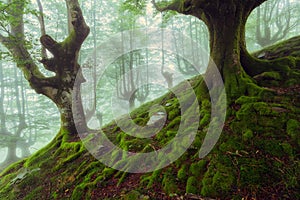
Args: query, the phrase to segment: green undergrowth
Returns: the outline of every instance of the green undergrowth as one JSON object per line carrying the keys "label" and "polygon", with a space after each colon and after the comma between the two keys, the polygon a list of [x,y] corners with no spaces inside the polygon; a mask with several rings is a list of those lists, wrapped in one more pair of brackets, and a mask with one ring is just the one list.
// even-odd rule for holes
{"label": "green undergrowth", "polygon": [[[248,85],[245,94],[228,101],[227,118],[223,131],[217,143],[211,152],[203,159],[199,159],[199,151],[206,135],[211,119],[211,104],[207,90],[201,77],[196,77],[190,80],[192,86],[198,99],[200,117],[197,133],[191,145],[175,162],[164,168],[146,174],[132,174],[119,171],[107,167],[92,156],[79,139],[73,140],[67,137],[67,133],[61,131],[51,143],[30,157],[12,165],[0,174],[0,199],[93,199],[162,199],[162,196],[154,196],[160,193],[175,199],[186,194],[191,194],[208,197],[226,199],[240,199],[245,198],[252,199],[300,199],[299,189],[300,171],[299,153],[300,143],[300,105],[299,91],[292,90],[299,83],[297,67],[287,74],[275,72],[266,72],[256,77],[255,80],[247,81],[251,77],[244,77]],[[153,101],[145,104],[131,113],[131,117],[134,123],[143,126],[147,124],[152,115],[163,110],[167,116],[163,128],[150,138],[142,139],[127,135],[115,122],[109,124],[102,130],[114,144],[127,151],[144,153],[158,150],[169,144],[178,132],[181,123],[188,123],[190,119],[183,120],[180,103],[174,94],[171,92]],[[187,101],[191,96],[180,83],[174,90],[181,92]],[[122,153],[116,153],[111,156],[112,161],[125,157]],[[130,127],[128,120],[120,119],[121,126]],[[273,88],[279,86],[286,88],[282,91]],[[91,135],[100,133],[91,130]],[[182,141],[191,139],[186,136]],[[160,155],[159,159],[164,159],[164,155]],[[142,162],[138,167],[145,167]],[[176,149],[181,145],[175,144]],[[159,104],[160,107],[152,107]]]}

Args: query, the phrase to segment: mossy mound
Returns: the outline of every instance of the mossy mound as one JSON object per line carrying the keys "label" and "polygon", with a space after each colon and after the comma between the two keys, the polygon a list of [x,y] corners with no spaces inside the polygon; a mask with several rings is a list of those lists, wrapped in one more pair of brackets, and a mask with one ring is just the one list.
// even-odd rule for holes
{"label": "mossy mound", "polygon": [[[300,143],[300,88],[296,79],[296,84],[280,84],[275,87],[262,88],[266,83],[265,78],[257,79],[257,88],[261,91],[258,96],[243,95],[236,99],[230,99],[227,111],[227,119],[221,136],[210,154],[203,159],[199,159],[199,152],[209,125],[211,106],[204,83],[201,77],[194,77],[190,82],[198,98],[201,117],[197,134],[188,150],[177,160],[167,167],[145,174],[133,174],[121,172],[107,167],[89,154],[80,139],[70,140],[65,133],[60,132],[50,144],[27,159],[14,164],[0,174],[0,199],[125,199],[167,199],[211,197],[225,199],[240,199],[244,198],[263,199],[300,199],[299,189],[300,171],[299,153]],[[125,150],[136,152],[148,152],[160,149],[175,137],[181,122],[180,104],[173,93],[168,93],[160,98],[145,104],[131,113],[132,120],[139,125],[146,125],[150,117],[148,112],[153,105],[160,105],[165,108],[167,116],[165,125],[156,135],[148,139],[141,139],[126,135],[118,125],[114,122],[106,126],[103,131],[112,142]],[[287,82],[286,77],[281,77],[276,74],[264,74],[272,80]],[[111,159],[118,159],[124,155],[116,153]],[[182,85],[177,85],[178,90]],[[186,98],[190,98],[187,93]]]}

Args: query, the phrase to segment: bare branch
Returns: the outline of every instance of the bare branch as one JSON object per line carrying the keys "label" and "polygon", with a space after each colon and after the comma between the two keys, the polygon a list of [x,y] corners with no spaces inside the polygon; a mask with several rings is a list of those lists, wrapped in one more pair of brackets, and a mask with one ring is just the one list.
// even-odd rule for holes
{"label": "bare branch", "polygon": [[[39,14],[38,18],[39,20],[41,33],[42,37],[44,35],[46,35],[46,31],[45,27],[44,16],[43,8],[42,4],[40,0],[36,0],[39,8]],[[47,58],[47,54],[46,49],[43,45],[42,48],[42,54],[41,52],[42,58]]]}

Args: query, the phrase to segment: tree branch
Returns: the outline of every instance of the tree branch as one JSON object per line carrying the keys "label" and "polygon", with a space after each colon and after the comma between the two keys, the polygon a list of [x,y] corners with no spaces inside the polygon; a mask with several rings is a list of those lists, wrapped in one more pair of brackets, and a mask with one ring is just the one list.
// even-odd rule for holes
{"label": "tree branch", "polygon": [[[41,35],[43,35],[41,36],[46,35],[46,31],[44,17],[43,7],[41,2],[40,0],[36,0],[38,5],[39,10],[39,14],[38,18],[40,25]],[[47,58],[47,54],[46,49],[43,45],[42,47],[42,50],[41,55],[43,59]]]}
{"label": "tree branch", "polygon": [[208,20],[207,19],[207,17],[204,11],[206,10],[206,7],[209,2],[211,4],[216,3],[209,0],[174,0],[171,2],[164,2],[165,6],[159,5],[161,3],[156,3],[156,1],[154,0],[152,0],[152,3],[157,10],[161,12],[170,11],[175,11],[182,14],[195,16],[196,17],[204,21]]}
{"label": "tree branch", "polygon": [[8,38],[3,36],[3,34],[2,36],[0,32],[0,43],[2,43],[3,44],[8,42]]}
{"label": "tree branch", "polygon": [[41,44],[55,56],[60,56],[61,52],[60,51],[61,45],[52,38],[52,37],[48,35],[45,35],[41,36],[40,40]]}
{"label": "tree branch", "polygon": [[176,0],[172,2],[168,3],[166,1],[167,5],[168,6],[163,6],[163,7],[157,4],[155,0],[152,0],[152,3],[156,10],[160,11],[158,12],[171,11],[175,11],[179,13],[183,13],[184,11],[184,1],[182,0]]}
{"label": "tree branch", "polygon": [[70,46],[72,46],[73,47],[75,51],[79,50],[83,42],[89,34],[90,30],[85,21],[79,4],[78,0],[66,0],[66,3],[69,10],[68,9],[68,13],[70,13],[72,28],[72,30],[69,35],[64,42],[68,42]]}
{"label": "tree branch", "polygon": [[40,71],[38,67],[33,60],[25,45],[24,38],[24,24],[23,17],[25,5],[25,1],[15,0],[10,1],[10,5],[17,5],[16,9],[14,9],[9,7],[9,17],[14,17],[15,21],[10,23],[11,34],[6,37],[0,34],[0,41],[7,49],[11,54],[17,65],[22,71],[25,77],[29,82],[32,87],[36,90],[41,84],[48,84],[47,79]]}
{"label": "tree branch", "polygon": [[35,64],[26,48],[25,48],[23,43],[22,41],[18,43],[17,43],[13,37],[14,36],[6,37],[5,37],[0,34],[0,41],[8,50],[12,55],[17,64],[17,65],[22,71],[26,79],[34,90],[38,93],[45,94],[44,88],[47,87],[59,88],[58,82],[56,77],[52,77],[48,78],[43,75],[39,70],[38,66]]}
{"label": "tree branch", "polygon": [[251,1],[245,4],[248,5],[247,10],[251,11],[262,4],[263,3],[269,0],[253,0],[255,1],[251,0],[249,0]]}

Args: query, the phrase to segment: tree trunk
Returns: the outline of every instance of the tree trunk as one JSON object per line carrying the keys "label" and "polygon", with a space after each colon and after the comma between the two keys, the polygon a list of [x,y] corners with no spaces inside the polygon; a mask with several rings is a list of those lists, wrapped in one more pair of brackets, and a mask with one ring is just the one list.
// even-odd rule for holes
{"label": "tree trunk", "polygon": [[211,66],[215,64],[221,74],[222,77],[225,84],[226,92],[229,98],[234,98],[246,93],[247,93],[247,87],[245,87],[245,84],[253,82],[251,80],[246,78],[248,77],[243,68],[241,60],[242,55],[246,56],[250,56],[247,52],[246,48],[245,35],[245,28],[246,20],[251,11],[246,11],[242,3],[238,6],[227,6],[224,4],[224,8],[220,7],[220,15],[208,15],[207,19],[205,22],[208,27],[210,35],[210,53],[213,63],[211,62],[206,73],[206,78],[208,82],[209,87],[212,88],[218,85],[219,81],[214,79],[214,73]]}
{"label": "tree trunk", "polygon": [[86,121],[83,109],[82,102],[80,94],[80,85],[77,86],[79,87],[69,88],[65,88],[65,90],[61,90],[60,95],[58,100],[54,99],[55,102],[58,108],[59,108],[61,121],[61,131],[66,132],[70,134],[74,134],[81,133],[85,132],[87,129]]}
{"label": "tree trunk", "polygon": [[5,161],[4,162],[3,161],[4,165],[10,164],[17,161],[18,160],[20,159],[16,156],[17,142],[15,141],[11,141],[8,143],[10,143],[7,147],[7,153]]}
{"label": "tree trunk", "polygon": [[[251,89],[252,81],[246,77],[248,77],[243,68],[242,63],[242,59],[251,60],[250,56],[246,49],[245,36],[245,25],[248,17],[252,10],[253,10],[267,0],[245,0],[241,1],[237,0],[213,0],[215,1],[207,0],[198,1],[192,0],[184,0],[180,1],[173,1],[165,6],[161,7],[153,1],[155,8],[161,12],[171,10],[188,15],[192,15],[205,22],[208,27],[210,34],[211,61],[209,64],[208,69],[205,75],[207,85],[209,89],[218,88],[218,86],[222,80],[216,80],[216,73],[220,73],[225,83],[226,92],[229,99],[233,99],[243,94],[248,93]],[[219,70],[219,72],[213,69],[214,62]]]}

